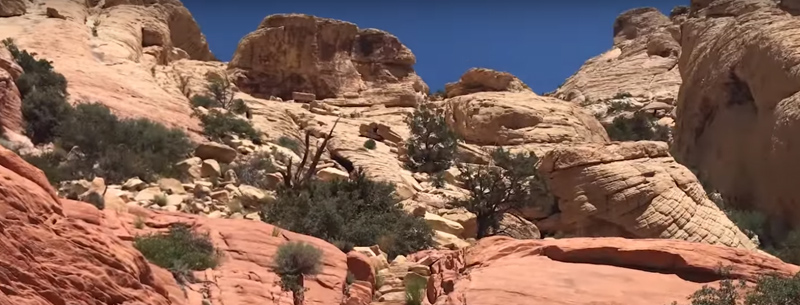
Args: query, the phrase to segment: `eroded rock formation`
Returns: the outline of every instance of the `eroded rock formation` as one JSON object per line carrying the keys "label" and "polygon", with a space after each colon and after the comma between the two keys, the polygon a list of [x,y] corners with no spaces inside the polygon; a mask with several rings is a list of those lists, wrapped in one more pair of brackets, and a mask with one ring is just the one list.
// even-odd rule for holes
{"label": "eroded rock formation", "polygon": [[776,232],[784,231],[786,226],[800,226],[800,194],[796,189],[796,181],[800,180],[800,161],[797,157],[800,140],[800,121],[798,117],[800,106],[800,72],[795,68],[800,60],[798,30],[800,22],[795,15],[793,1],[781,1],[781,6],[776,6],[775,1],[693,1],[688,19],[683,23],[682,46],[680,69],[683,80],[677,106],[677,119],[674,146],[676,156],[681,162],[699,170],[701,177],[724,195],[726,202],[742,208],[753,208],[766,212]]}
{"label": "eroded rock formation", "polygon": [[538,223],[541,229],[560,231],[573,236],[613,236],[632,238],[666,238],[752,249],[756,246],[707,196],[702,186],[688,169],[675,161],[669,154],[666,142],[625,142],[606,145],[590,144],[566,146],[554,149],[542,158],[539,168],[554,196],[558,198],[558,213]]}
{"label": "eroded rock formation", "polygon": [[428,92],[427,86],[414,72],[415,56],[398,38],[384,31],[373,29],[359,29],[354,23],[299,14],[267,16],[256,30],[242,39],[229,65],[237,74],[237,87],[254,96],[263,98],[277,96],[285,100],[291,99],[294,91],[313,93],[317,99],[332,99],[328,103],[350,106],[366,106],[380,104],[391,106],[414,106],[417,102],[419,93]]}

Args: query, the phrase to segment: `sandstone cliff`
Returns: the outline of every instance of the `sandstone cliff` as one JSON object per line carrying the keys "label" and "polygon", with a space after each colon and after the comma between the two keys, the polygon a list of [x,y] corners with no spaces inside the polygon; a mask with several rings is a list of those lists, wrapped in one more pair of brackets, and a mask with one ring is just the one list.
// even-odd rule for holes
{"label": "sandstone cliff", "polygon": [[613,46],[609,51],[587,60],[579,70],[569,78],[554,92],[553,96],[580,104],[594,113],[602,116],[606,114],[612,101],[629,97],[633,100],[623,100],[631,109],[636,109],[650,102],[655,101],[673,104],[677,96],[681,80],[678,70],[678,60],[681,55],[680,38],[680,10],[671,19],[654,8],[637,8],[625,12],[616,19],[613,25]]}
{"label": "sandstone cliff", "polygon": [[706,180],[723,194],[726,200],[735,206],[761,210],[769,215],[773,229],[784,230],[785,226],[797,227],[800,223],[799,196],[795,185],[800,177],[798,173],[797,144],[800,139],[797,115],[800,75],[794,67],[800,58],[796,47],[800,42],[795,36],[800,25],[791,1],[781,1],[781,6],[772,1],[754,1],[709,1],[693,2],[689,18],[683,23],[682,54],[679,64],[683,80],[677,105],[677,116],[674,151],[681,162],[697,169]]}

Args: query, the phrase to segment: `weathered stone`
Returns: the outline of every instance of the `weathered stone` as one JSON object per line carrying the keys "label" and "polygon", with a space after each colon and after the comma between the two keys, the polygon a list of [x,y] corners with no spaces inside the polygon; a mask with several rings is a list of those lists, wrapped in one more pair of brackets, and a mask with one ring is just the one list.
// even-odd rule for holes
{"label": "weathered stone", "polygon": [[209,159],[213,159],[221,163],[227,164],[231,162],[235,159],[237,155],[237,151],[229,146],[222,144],[214,142],[206,142],[201,144],[195,149],[194,155],[204,160]]}
{"label": "weathered stone", "polygon": [[203,160],[201,170],[201,177],[205,178],[210,177],[216,178],[221,176],[221,171],[220,166],[217,160],[211,159]]}
{"label": "weathered stone", "polygon": [[158,180],[157,184],[160,189],[168,194],[186,194],[186,190],[184,189],[183,185],[179,180],[172,178],[163,178]]}

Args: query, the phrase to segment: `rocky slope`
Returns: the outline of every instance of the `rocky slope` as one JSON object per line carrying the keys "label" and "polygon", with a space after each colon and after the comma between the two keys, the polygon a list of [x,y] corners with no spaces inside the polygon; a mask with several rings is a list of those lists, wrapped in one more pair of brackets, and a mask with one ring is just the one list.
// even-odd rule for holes
{"label": "rocky slope", "polygon": [[690,16],[683,26],[682,55],[679,63],[683,82],[678,102],[675,147],[676,156],[684,163],[695,168],[735,206],[758,209],[768,214],[774,229],[782,232],[787,226],[796,227],[800,224],[799,198],[795,188],[800,166],[796,158],[798,138],[798,74],[796,66],[800,57],[795,48],[800,42],[796,35],[798,23],[794,1],[781,1],[781,6],[772,1],[706,1],[693,4]]}

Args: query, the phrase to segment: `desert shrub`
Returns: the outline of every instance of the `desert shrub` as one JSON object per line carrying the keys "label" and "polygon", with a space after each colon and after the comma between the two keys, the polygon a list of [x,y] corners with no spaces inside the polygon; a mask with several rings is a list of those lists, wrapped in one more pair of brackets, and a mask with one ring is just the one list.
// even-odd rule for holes
{"label": "desert shrub", "polygon": [[7,39],[2,42],[9,51],[17,64],[22,68],[24,73],[15,81],[22,98],[22,105],[21,110],[25,126],[25,132],[34,144],[50,142],[56,137],[56,128],[69,114],[71,107],[67,101],[67,81],[63,75],[54,71],[51,62],[44,59],[36,59],[34,54],[23,50],[19,50],[12,40]]}
{"label": "desert shrub", "polygon": [[613,96],[613,99],[621,99],[628,98],[633,97],[631,96],[633,95],[628,92],[619,92]]}
{"label": "desert shrub", "polygon": [[405,289],[405,305],[420,305],[423,303],[423,299],[426,286],[425,282],[417,280],[413,280],[406,282],[404,287]]}
{"label": "desert shrub", "polygon": [[282,290],[292,292],[295,305],[299,305],[303,304],[305,288],[304,285],[304,277],[317,275],[321,270],[321,266],[322,251],[312,245],[302,242],[288,242],[278,247],[274,260],[273,270],[280,278]]}
{"label": "desert shrub", "polygon": [[161,207],[163,207],[167,205],[168,201],[168,199],[166,195],[164,194],[159,194],[153,197],[153,203]]}
{"label": "desert shrub", "polygon": [[372,150],[376,149],[377,144],[376,143],[373,139],[369,139],[365,141],[363,145],[364,147],[370,150]]}
{"label": "desert shrub", "polygon": [[104,199],[102,195],[96,192],[91,192],[82,200],[84,201],[91,204],[97,208],[97,209],[102,211],[105,207],[105,203]]}
{"label": "desert shrub", "polygon": [[773,243],[773,245],[766,247],[766,251],[776,256],[786,262],[793,264],[800,264],[800,229],[795,229],[791,231],[783,238],[779,241]]}
{"label": "desert shrub", "polygon": [[261,142],[260,136],[257,130],[253,127],[251,123],[238,117],[234,114],[229,112],[225,113],[217,111],[210,111],[208,114],[200,116],[200,120],[203,127],[204,134],[213,141],[222,141],[222,139],[229,135],[235,135],[241,138],[246,138],[252,140],[255,144],[260,144]]}
{"label": "desert shrub", "polygon": [[75,178],[65,169],[63,164],[66,159],[66,152],[57,148],[56,150],[44,152],[36,155],[20,155],[24,160],[35,167],[39,168],[44,173],[51,185],[57,185],[60,181],[71,180]]}
{"label": "desert shrub", "polygon": [[616,117],[611,123],[604,126],[610,138],[615,141],[638,141],[642,140],[665,141],[669,141],[670,131],[669,127],[664,126],[657,124],[654,118],[643,112],[636,112],[632,117],[620,116]]}
{"label": "desert shrub", "polygon": [[171,175],[174,171],[173,165],[186,157],[191,152],[192,144],[187,135],[181,130],[167,127],[145,119],[119,119],[104,106],[98,103],[85,103],[77,106],[70,117],[59,125],[58,144],[66,149],[79,148],[82,153],[80,158],[72,161],[80,170],[79,176],[89,177],[93,175],[102,176],[108,181],[119,182],[131,177],[139,177],[150,181],[160,176]]}
{"label": "desert shrub", "polygon": [[[776,276],[767,276],[760,278],[752,289],[747,289],[744,281],[735,281],[728,279],[720,281],[719,288],[705,286],[688,297],[692,305],[779,305],[796,305],[800,304],[800,273],[792,277],[788,278]],[[677,305],[677,302],[672,302],[673,305]]]}
{"label": "desert shrub", "polygon": [[553,200],[544,182],[538,174],[536,167],[538,159],[534,154],[529,152],[512,154],[506,150],[499,148],[492,152],[492,164],[474,166],[458,163],[464,186],[470,193],[469,198],[453,201],[454,205],[463,207],[477,216],[478,230],[477,234],[478,238],[499,234],[500,221],[505,213],[528,206],[536,204],[551,204]]}
{"label": "desert shrub", "polygon": [[423,104],[416,108],[412,115],[406,118],[406,122],[411,132],[410,138],[406,141],[406,145],[408,157],[407,167],[412,170],[418,172],[433,173],[443,171],[449,168],[453,163],[455,157],[458,144],[458,139],[457,135],[446,123],[445,117],[441,111],[435,109],[429,104]]}
{"label": "desert shrub", "polygon": [[446,185],[446,181],[445,177],[444,172],[437,172],[439,173],[435,173],[431,174],[431,182],[434,187],[438,188],[442,188]]}
{"label": "desert shrub", "polygon": [[296,140],[286,136],[282,136],[277,139],[276,145],[277,144],[285,148],[289,149],[297,154],[300,154],[301,150],[301,146],[302,144]]}
{"label": "desert shrub", "polygon": [[133,244],[134,247],[141,252],[148,261],[160,267],[172,270],[179,270],[185,268],[189,270],[204,270],[208,268],[213,268],[217,266],[219,255],[208,235],[195,232],[188,226],[184,224],[175,224],[169,228],[169,231],[165,233],[154,233],[135,237]]}
{"label": "desert shrub", "polygon": [[249,185],[263,189],[269,189],[270,187],[267,182],[267,177],[269,174],[277,171],[270,154],[266,152],[257,152],[248,158],[231,165],[230,168],[235,174],[241,184]]}
{"label": "desert shrub", "polygon": [[219,103],[217,101],[210,97],[203,95],[194,95],[190,100],[191,105],[194,107],[202,107],[208,109],[214,108],[216,107],[220,107]]}
{"label": "desert shrub", "polygon": [[395,196],[393,185],[368,179],[362,170],[358,170],[352,179],[339,179],[331,181],[310,180],[298,187],[282,187],[278,189],[276,199],[272,202],[264,204],[262,212],[263,221],[277,225],[291,231],[313,236],[332,242],[347,242],[357,245],[371,245],[378,244],[392,257],[428,248],[432,245],[432,231],[423,221],[408,214],[399,206],[399,199]]}

